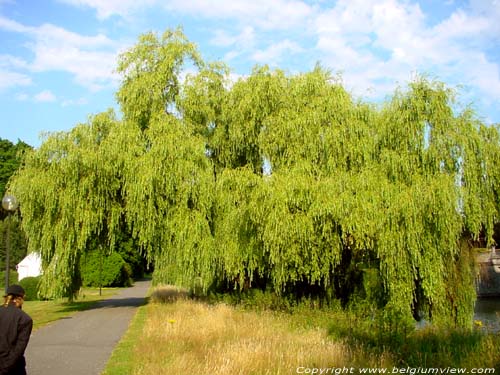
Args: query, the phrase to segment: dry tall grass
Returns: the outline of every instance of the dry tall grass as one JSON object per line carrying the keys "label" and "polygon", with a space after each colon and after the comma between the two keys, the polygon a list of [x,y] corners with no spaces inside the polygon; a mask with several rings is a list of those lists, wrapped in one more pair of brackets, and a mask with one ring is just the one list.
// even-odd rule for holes
{"label": "dry tall grass", "polygon": [[[176,298],[181,295],[176,290],[163,288],[152,295],[152,302],[147,307],[147,318],[140,341],[135,346],[135,357],[140,358],[140,362],[135,361],[134,374],[213,374],[221,375],[230,374],[294,374],[299,366],[314,368],[325,368],[349,366],[354,358],[349,347],[340,342],[335,342],[328,338],[326,331],[318,329],[292,328],[287,319],[287,315],[269,312],[255,312],[239,310],[223,304],[217,305],[209,305],[184,298]],[[164,300],[168,303],[158,303]]]}
{"label": "dry tall grass", "polygon": [[280,313],[267,310],[244,310],[223,304],[211,305],[189,299],[185,291],[163,287],[153,292],[149,304],[141,307],[133,321],[129,330],[113,355],[104,373],[111,375],[146,374],[162,375],[207,374],[215,375],[240,374],[244,375],[314,373],[344,374],[346,369],[376,368],[385,369],[415,367],[450,368],[495,368],[500,370],[498,351],[500,336],[476,331],[443,331],[433,327],[416,331],[404,336],[400,333],[388,331],[376,322],[341,311],[312,310],[306,307],[293,309],[293,313]]}

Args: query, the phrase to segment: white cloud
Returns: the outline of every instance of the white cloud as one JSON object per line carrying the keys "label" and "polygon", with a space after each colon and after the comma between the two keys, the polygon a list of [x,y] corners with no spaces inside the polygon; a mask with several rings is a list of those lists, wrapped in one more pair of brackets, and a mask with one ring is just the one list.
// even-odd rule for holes
{"label": "white cloud", "polygon": [[33,29],[31,28],[23,25],[15,21],[9,19],[2,16],[0,16],[0,29],[3,29],[8,31],[15,32],[24,33],[29,32]]}
{"label": "white cloud", "polygon": [[293,26],[303,26],[306,21],[314,12],[314,8],[302,1],[292,0],[276,0],[272,1],[264,0],[255,0],[251,1],[245,0],[170,0],[164,4],[168,10],[201,17],[215,19],[224,19],[235,20],[246,25],[252,25],[256,27],[268,29],[287,29]]}
{"label": "white cloud", "polygon": [[20,86],[25,86],[29,85],[33,82],[30,77],[24,74],[4,69],[0,67],[0,91],[13,87]]}
{"label": "white cloud", "polygon": [[455,12],[447,19],[442,22],[433,29],[434,33],[444,39],[467,38],[470,36],[477,36],[488,31],[491,25],[489,21],[484,17],[475,17],[465,13],[461,8]]}
{"label": "white cloud", "polygon": [[[16,58],[2,59],[12,66],[21,67],[33,72],[59,71],[71,73],[77,83],[91,90],[96,91],[111,85],[115,85],[119,77],[113,73],[120,45],[102,34],[91,36],[84,36],[50,24],[45,24],[38,27],[27,26],[0,16],[0,29],[25,34],[31,41],[27,44],[34,54],[34,60],[29,63]],[[0,56],[0,65],[2,58]]]}
{"label": "white cloud", "polygon": [[485,19],[488,23],[488,32],[487,36],[494,38],[498,40],[500,36],[500,24],[498,21],[500,18],[500,0],[471,0],[469,1],[471,12],[474,17],[481,17]]}
{"label": "white cloud", "polygon": [[459,61],[454,65],[450,67],[456,75],[462,74],[463,75],[461,83],[470,86],[475,86],[476,90],[482,93],[487,98],[496,98],[488,100],[496,100],[500,105],[500,71],[498,63],[494,63],[488,60],[483,52],[476,52],[474,53],[470,53],[467,60],[464,59]]}
{"label": "white cloud", "polygon": [[26,61],[17,57],[10,55],[9,55],[3,54],[5,55],[0,55],[0,67],[15,68],[17,69],[22,68],[26,69],[29,65]]}
{"label": "white cloud", "polygon": [[111,52],[93,51],[84,51],[75,46],[68,48],[56,45],[51,45],[37,44],[35,48],[36,57],[33,63],[33,70],[40,72],[45,71],[65,71],[73,74],[75,81],[79,84],[93,91],[98,91],[118,80],[117,76],[113,74],[116,58],[116,53]]}
{"label": "white cloud", "polygon": [[243,51],[241,50],[233,50],[226,53],[223,58],[223,61],[228,62],[235,59],[241,55],[242,55]]}
{"label": "white cloud", "polygon": [[51,24],[43,24],[42,26],[32,29],[38,41],[45,43],[53,43],[58,42],[63,44],[66,46],[78,46],[82,48],[90,48],[113,47],[115,43],[103,34],[98,34],[95,36],[85,36],[72,32]]}
{"label": "white cloud", "polygon": [[19,101],[25,101],[29,99],[29,96],[25,93],[19,93],[15,95],[15,99]]}
{"label": "white cloud", "polygon": [[[407,67],[396,59],[389,64],[388,57],[392,54],[400,59],[406,58],[406,49],[402,44],[385,45],[382,38],[391,33],[391,18],[404,22],[407,17],[405,13],[397,4],[390,0],[385,2],[356,0],[352,1],[340,0],[334,7],[322,13],[316,18],[315,23],[317,38],[316,48],[322,54],[321,62],[334,70],[342,73],[344,82],[348,88],[358,95],[384,96],[395,88],[387,82],[389,76],[394,81],[404,79]],[[383,21],[382,16],[388,20],[387,24]],[[394,37],[402,33],[399,29]]]}
{"label": "white cloud", "polygon": [[413,50],[417,47],[420,53],[422,46],[427,44],[425,39],[428,34],[424,27],[424,16],[418,5],[414,5],[407,3],[400,3],[396,0],[387,0],[373,6],[372,11],[372,25],[376,38],[375,45],[393,52],[394,48],[400,48],[406,51]]}
{"label": "white cloud", "polygon": [[[361,94],[381,97],[393,91],[395,85],[409,80],[415,72],[429,73],[453,84],[469,83],[484,95],[496,95],[500,91],[499,62],[489,60],[484,51],[500,41],[500,0],[472,0],[457,7],[456,2],[448,1],[447,9],[455,11],[435,26],[428,25],[428,16],[415,0],[339,0],[335,2],[291,0],[178,0],[137,2],[133,0],[58,0],[69,4],[94,8],[100,20],[115,15],[128,17],[148,6],[161,5],[169,12],[213,21],[222,20],[232,23],[227,26],[239,27],[239,32],[229,32],[227,28],[217,27],[209,43],[227,49],[223,58],[227,61],[246,56],[260,63],[275,65],[283,61],[284,56],[305,54],[304,39],[300,42],[287,32],[302,31],[302,37],[310,36],[309,42],[319,55],[314,57],[328,68],[342,72],[347,87]],[[33,67],[40,70],[53,69],[70,71],[79,83],[95,90],[115,80],[109,73],[114,63],[117,48],[103,36],[86,37],[65,34],[60,30],[44,28],[45,35],[60,35],[49,42],[38,35],[35,45],[36,56]],[[0,26],[26,33],[26,26],[0,18]],[[58,49],[61,40],[67,42],[67,46]]]}
{"label": "white cloud", "polygon": [[299,53],[303,51],[303,48],[296,43],[287,39],[284,40],[271,45],[267,48],[263,50],[259,50],[254,53],[252,57],[254,60],[262,64],[277,65],[283,57],[285,55],[291,55]]}
{"label": "white cloud", "polygon": [[[333,71],[342,71],[346,87],[358,93],[375,97],[381,97],[393,91],[397,82],[404,83],[416,72],[428,73],[452,84],[467,84],[480,95],[500,98],[500,62],[488,56],[486,51],[498,51],[500,36],[500,0],[470,0],[466,3],[449,1],[440,10],[451,12],[441,22],[431,25],[429,16],[416,0],[338,0],[334,2],[319,0],[168,0],[164,1],[154,0],[57,0],[70,5],[95,9],[98,19],[105,19],[116,15],[129,19],[146,8],[156,6],[178,16],[189,16],[189,21],[204,22],[209,21],[214,31],[209,44],[222,48],[226,61],[251,60],[272,65],[281,64],[286,56],[312,58]],[[103,34],[81,35],[50,24],[33,27],[0,16],[0,29],[26,35],[30,40],[29,46],[34,54],[33,60],[28,62],[11,56],[0,55],[0,88],[31,84],[29,72],[61,71],[70,73],[77,83],[94,91],[118,83],[118,77],[112,73],[120,45]],[[66,105],[75,105],[70,100]]]}
{"label": "white cloud", "polygon": [[346,0],[339,0],[334,7],[322,11],[314,20],[316,31],[321,34],[326,33],[342,33],[346,35],[354,33],[368,33],[372,29],[371,22],[371,9],[373,1],[355,0],[350,1]]}
{"label": "white cloud", "polygon": [[28,66],[27,62],[19,58],[9,55],[4,54],[0,56],[0,91],[19,86],[27,86],[32,84],[32,80],[28,75],[23,72],[20,72],[19,70]]}
{"label": "white cloud", "polygon": [[[44,90],[36,94],[32,97],[26,93],[20,92],[15,95],[15,99],[19,101],[23,101],[32,100],[39,103],[48,102],[55,102],[58,98],[49,90]],[[65,99],[61,101],[61,107],[78,106],[88,105],[88,101],[85,97],[81,97],[77,99]]]}
{"label": "white cloud", "polygon": [[249,26],[243,28],[240,34],[232,35],[228,34],[225,30],[219,29],[215,30],[215,35],[210,41],[211,44],[222,47],[240,46],[244,46],[249,47],[255,45],[255,31],[253,27]]}
{"label": "white cloud", "polygon": [[54,94],[49,90],[45,90],[39,93],[34,96],[34,100],[37,102],[52,102],[56,101],[56,98]]}
{"label": "white cloud", "polygon": [[499,62],[489,61],[483,50],[500,38],[500,30],[498,20],[500,16],[500,1],[472,0],[469,8],[458,8],[441,22],[434,26],[427,25],[427,16],[416,2],[389,0],[378,1],[372,0],[340,0],[331,8],[326,10],[316,17],[314,23],[317,41],[316,48],[322,55],[322,62],[331,68],[342,71],[346,85],[356,93],[366,95],[366,88],[373,89],[368,95],[380,97],[392,92],[397,82],[401,84],[409,80],[415,72],[428,73],[453,85],[469,83],[481,94],[500,97]]}
{"label": "white cloud", "polygon": [[254,28],[250,26],[245,26],[239,34],[231,34],[221,29],[215,30],[214,35],[210,41],[210,44],[224,48],[233,48],[224,54],[224,61],[228,62],[249,52],[251,52],[255,49],[256,41],[256,33]]}
{"label": "white cloud", "polygon": [[88,100],[85,98],[81,97],[81,98],[74,100],[76,99],[69,99],[63,100],[61,104],[63,107],[74,106],[82,106],[88,104]]}
{"label": "white cloud", "polygon": [[154,0],[143,0],[139,1],[135,0],[67,0],[59,0],[59,2],[80,7],[89,7],[96,10],[98,19],[102,20],[110,17],[116,15],[126,18],[130,17],[135,12],[147,6],[152,5],[158,1]]}
{"label": "white cloud", "polygon": [[73,74],[77,83],[90,89],[96,91],[115,82],[118,78],[113,72],[117,56],[118,46],[108,38],[101,34],[94,36],[83,36],[52,25],[43,25],[35,31],[35,43],[33,47],[35,58],[31,68],[36,71],[66,71]]}

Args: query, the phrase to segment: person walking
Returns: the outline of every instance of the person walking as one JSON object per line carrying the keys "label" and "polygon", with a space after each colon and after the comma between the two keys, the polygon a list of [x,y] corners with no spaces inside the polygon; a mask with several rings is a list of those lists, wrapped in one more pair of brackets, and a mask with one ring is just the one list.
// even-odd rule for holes
{"label": "person walking", "polygon": [[0,308],[0,375],[26,375],[26,362],[24,353],[29,341],[33,324],[31,317],[22,310],[25,294],[24,289],[18,285],[10,285],[7,289],[3,304]]}

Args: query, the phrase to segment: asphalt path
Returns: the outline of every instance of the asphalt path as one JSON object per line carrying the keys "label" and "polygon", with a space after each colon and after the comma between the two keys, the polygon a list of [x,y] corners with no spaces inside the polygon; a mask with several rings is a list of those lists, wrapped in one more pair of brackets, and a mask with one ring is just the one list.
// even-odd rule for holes
{"label": "asphalt path", "polygon": [[144,303],[147,292],[150,286],[150,281],[136,281],[132,287],[123,290],[109,299],[100,302],[90,309],[77,313],[70,317],[61,319],[34,332],[31,337],[25,355],[27,362],[27,375],[99,375],[103,370],[114,348],[126,330],[138,307]]}

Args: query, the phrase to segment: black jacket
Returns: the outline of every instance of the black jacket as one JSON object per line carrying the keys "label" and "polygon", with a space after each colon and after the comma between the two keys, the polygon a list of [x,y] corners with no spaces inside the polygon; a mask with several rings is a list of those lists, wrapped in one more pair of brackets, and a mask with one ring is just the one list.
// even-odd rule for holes
{"label": "black jacket", "polygon": [[25,370],[26,364],[24,354],[26,348],[31,334],[33,322],[31,318],[23,311],[12,303],[6,307],[0,306],[0,375],[9,375],[26,374]]}

